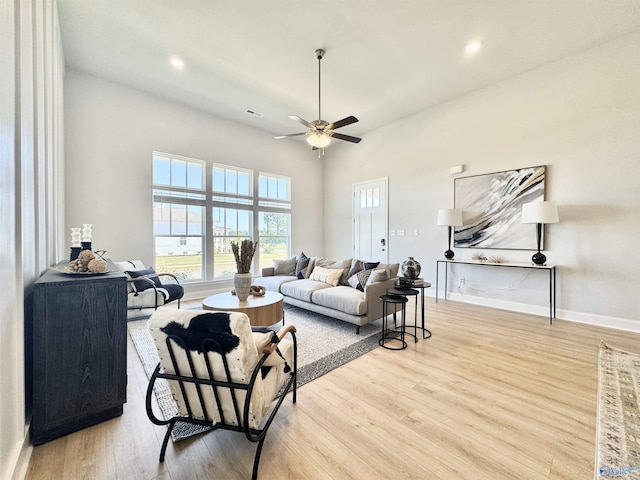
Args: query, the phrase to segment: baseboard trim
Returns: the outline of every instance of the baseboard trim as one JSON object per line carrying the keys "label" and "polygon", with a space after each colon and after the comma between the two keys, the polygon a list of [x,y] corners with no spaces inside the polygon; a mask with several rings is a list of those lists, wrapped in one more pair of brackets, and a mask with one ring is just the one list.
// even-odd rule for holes
{"label": "baseboard trim", "polygon": [[[556,309],[556,319],[602,327],[633,332],[640,333],[640,321],[623,318],[593,314],[561,309]],[[458,302],[484,306],[545,317],[549,320],[549,306],[543,306],[498,300],[469,295],[459,296],[452,298],[451,291],[448,296],[449,300]]]}
{"label": "baseboard trim", "polygon": [[33,450],[33,446],[30,444],[28,430],[17,454],[16,461],[12,473],[5,478],[12,480],[23,480],[26,476]]}

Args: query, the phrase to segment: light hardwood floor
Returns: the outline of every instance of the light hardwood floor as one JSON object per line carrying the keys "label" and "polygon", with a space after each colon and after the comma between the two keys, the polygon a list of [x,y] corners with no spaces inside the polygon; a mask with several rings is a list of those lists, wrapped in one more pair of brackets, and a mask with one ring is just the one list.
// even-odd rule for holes
{"label": "light hardwood floor", "polygon": [[[552,327],[546,318],[445,301],[437,303],[427,298],[427,322],[433,338],[410,344],[407,350],[391,351],[379,348],[299,388],[297,405],[286,400],[266,439],[259,474],[261,480],[276,479],[544,479],[593,479],[596,416],[597,354],[601,339],[618,348],[640,352],[640,335],[557,320]],[[164,464],[157,463],[164,428],[151,425],[145,415],[144,398],[147,380],[135,350],[129,340],[128,363],[128,398],[123,416],[34,448],[26,479],[54,479],[250,479],[255,446],[235,432],[213,432],[175,444],[170,442]]]}

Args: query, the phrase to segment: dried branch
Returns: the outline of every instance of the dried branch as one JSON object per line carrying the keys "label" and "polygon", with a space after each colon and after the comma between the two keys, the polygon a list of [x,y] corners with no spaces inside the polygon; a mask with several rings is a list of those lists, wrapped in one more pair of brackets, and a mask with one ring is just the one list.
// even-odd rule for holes
{"label": "dried branch", "polygon": [[237,269],[237,273],[249,273],[251,269],[252,260],[257,248],[258,242],[254,242],[251,240],[244,239],[239,246],[237,241],[231,241],[231,246],[235,259]]}

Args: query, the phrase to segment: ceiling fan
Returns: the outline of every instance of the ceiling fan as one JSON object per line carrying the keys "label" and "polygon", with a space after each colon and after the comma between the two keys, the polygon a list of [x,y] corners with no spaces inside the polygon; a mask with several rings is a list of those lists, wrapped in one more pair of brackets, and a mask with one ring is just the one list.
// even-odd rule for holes
{"label": "ceiling fan", "polygon": [[306,141],[311,145],[313,150],[319,149],[323,149],[331,143],[331,139],[334,138],[354,143],[358,143],[362,140],[360,138],[335,132],[334,130],[357,122],[359,120],[354,116],[350,116],[335,122],[329,123],[321,119],[321,91],[320,87],[321,73],[320,65],[325,52],[323,49],[317,49],[315,53],[318,63],[318,120],[309,122],[296,115],[289,115],[289,118],[309,128],[308,132],[295,133],[286,135],[275,136],[274,138],[279,139],[297,136],[306,135]]}

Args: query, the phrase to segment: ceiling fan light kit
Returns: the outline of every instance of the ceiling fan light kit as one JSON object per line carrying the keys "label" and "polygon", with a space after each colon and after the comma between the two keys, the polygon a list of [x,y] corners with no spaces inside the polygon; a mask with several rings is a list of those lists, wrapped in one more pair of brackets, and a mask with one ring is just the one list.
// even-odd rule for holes
{"label": "ceiling fan light kit", "polygon": [[314,54],[318,60],[318,119],[311,122],[309,122],[296,115],[289,115],[289,118],[309,128],[308,132],[297,133],[284,135],[275,136],[274,138],[279,139],[297,136],[306,135],[306,141],[314,149],[323,149],[331,143],[332,138],[336,138],[342,140],[354,143],[359,143],[361,138],[333,132],[336,129],[358,122],[358,119],[354,116],[350,116],[335,122],[329,123],[321,119],[321,61],[325,54],[324,49],[317,49]]}
{"label": "ceiling fan light kit", "polygon": [[323,148],[327,146],[331,143],[331,137],[325,133],[317,132],[315,133],[308,133],[306,139],[307,143],[313,147],[318,148]]}

